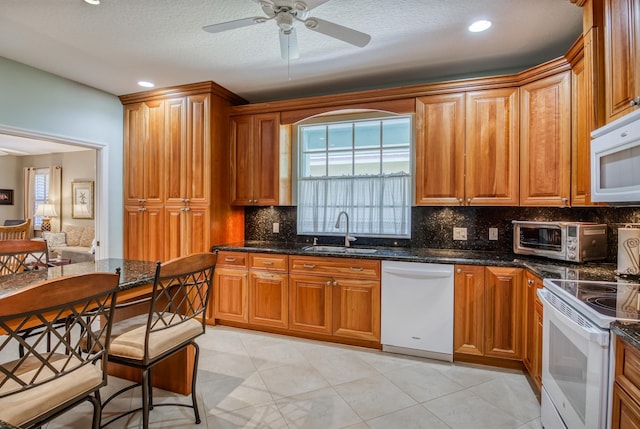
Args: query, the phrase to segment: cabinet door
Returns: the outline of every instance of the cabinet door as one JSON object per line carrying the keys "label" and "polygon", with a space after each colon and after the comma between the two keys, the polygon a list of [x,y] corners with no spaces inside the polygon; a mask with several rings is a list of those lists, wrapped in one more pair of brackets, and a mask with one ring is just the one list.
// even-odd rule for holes
{"label": "cabinet door", "polygon": [[180,206],[165,206],[165,216],[166,220],[165,237],[165,254],[167,259],[171,259],[196,253],[210,251],[209,229],[210,221],[210,209],[206,206]]}
{"label": "cabinet door", "polygon": [[159,176],[165,181],[166,193],[165,199],[166,203],[176,205],[184,203],[185,196],[184,181],[181,176],[186,172],[187,118],[186,97],[179,97],[177,98],[169,99],[165,101],[166,109],[166,124],[165,128],[166,150],[166,162],[163,176]]}
{"label": "cabinet door", "polygon": [[532,274],[526,271],[524,282],[524,290],[522,311],[523,319],[522,323],[523,331],[523,363],[530,374],[533,374],[533,364],[535,348],[535,311],[536,277]]}
{"label": "cabinet door", "polygon": [[218,319],[239,322],[248,322],[248,316],[247,271],[243,270],[227,268],[216,268],[214,275],[214,317]]}
{"label": "cabinet door", "polygon": [[438,95],[416,98],[416,125],[417,129],[416,144],[416,205],[457,205],[463,203],[464,193],[465,104],[465,94]]}
{"label": "cabinet door", "polygon": [[612,412],[612,429],[640,429],[640,407],[636,401],[628,394],[625,391],[618,383],[614,383],[613,391]]}
{"label": "cabinet door", "polygon": [[181,178],[184,189],[184,195],[190,204],[208,204],[211,197],[211,165],[210,106],[210,94],[201,94],[187,97],[187,138],[185,147],[186,155],[186,163]]}
{"label": "cabinet door", "polygon": [[535,304],[534,321],[534,333],[533,337],[534,339],[533,343],[534,347],[532,355],[532,369],[531,376],[540,391],[542,384],[542,354],[543,332],[543,304],[537,299]]}
{"label": "cabinet door", "polygon": [[630,106],[631,101],[640,95],[640,3],[636,0],[606,0],[605,7],[605,67],[606,119],[608,123],[636,109],[638,106]]}
{"label": "cabinet door", "polygon": [[288,328],[288,304],[289,290],[288,275],[264,270],[251,270],[249,273],[249,322],[253,324],[283,328]]}
{"label": "cabinet door", "polygon": [[474,266],[456,265],[454,280],[454,353],[461,353],[482,356],[484,352],[484,335],[485,287],[484,266]]}
{"label": "cabinet door", "polygon": [[518,206],[519,137],[518,88],[505,88],[493,90],[479,91],[467,93],[466,99],[465,188],[465,203],[469,205],[497,205]]}
{"label": "cabinet door", "polygon": [[164,260],[164,247],[163,243],[164,231],[164,214],[162,206],[156,207],[124,206],[124,257],[128,259],[148,261],[160,261]]}
{"label": "cabinet door", "polygon": [[161,203],[163,199],[163,182],[158,179],[162,170],[165,157],[164,152],[164,101],[148,101],[124,106],[124,185],[124,204],[129,205],[147,202],[152,204]]}
{"label": "cabinet door", "polygon": [[249,115],[233,117],[230,120],[231,158],[231,196],[232,204],[237,205],[249,205],[253,204],[253,180],[254,175],[253,166],[253,160],[254,158],[252,140],[253,142],[253,116]]}
{"label": "cabinet door", "polygon": [[521,359],[521,340],[522,269],[506,267],[485,267],[485,355],[489,356],[516,359]]}
{"label": "cabinet door", "polygon": [[571,101],[570,72],[568,71],[521,86],[521,112],[520,206],[565,206],[569,205],[571,165],[571,114],[570,107]]}
{"label": "cabinet door", "polygon": [[255,167],[252,172],[254,177],[253,190],[253,194],[254,204],[266,206],[271,206],[278,205],[279,199],[279,113],[269,113],[254,115],[254,157]]}
{"label": "cabinet door", "polygon": [[380,341],[380,282],[372,280],[361,280],[342,278],[336,278],[332,284],[333,298],[332,302],[333,310],[333,335],[341,337]]}
{"label": "cabinet door", "polygon": [[332,313],[332,281],[331,277],[295,275],[290,275],[289,280],[290,284],[289,305],[289,329],[299,331],[330,335],[332,331],[332,325],[331,321]]}

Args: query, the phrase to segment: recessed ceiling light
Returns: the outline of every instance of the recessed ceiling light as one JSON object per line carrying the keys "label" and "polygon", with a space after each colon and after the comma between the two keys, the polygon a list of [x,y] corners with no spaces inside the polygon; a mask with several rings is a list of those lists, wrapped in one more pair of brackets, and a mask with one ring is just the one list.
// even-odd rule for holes
{"label": "recessed ceiling light", "polygon": [[491,21],[485,20],[478,20],[470,25],[467,29],[471,32],[481,32],[486,30],[491,27],[492,23]]}
{"label": "recessed ceiling light", "polygon": [[98,5],[100,4],[100,0],[83,0],[87,3],[91,5]]}
{"label": "recessed ceiling light", "polygon": [[151,88],[155,86],[156,85],[151,82],[145,81],[139,81],[138,84],[139,86],[147,88]]}

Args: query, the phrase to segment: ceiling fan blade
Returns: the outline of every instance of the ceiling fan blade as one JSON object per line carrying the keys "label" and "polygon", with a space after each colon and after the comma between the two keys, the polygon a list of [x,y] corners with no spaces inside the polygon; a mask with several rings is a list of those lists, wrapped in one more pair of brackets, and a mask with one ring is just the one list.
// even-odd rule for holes
{"label": "ceiling fan blade", "polygon": [[295,28],[291,28],[288,35],[282,30],[279,31],[279,36],[281,52],[282,59],[288,60],[293,59],[299,58],[299,52],[296,33]]}
{"label": "ceiling fan blade", "polygon": [[314,17],[315,18],[310,18],[304,21],[305,26],[309,29],[343,41],[359,47],[363,47],[367,45],[371,39],[370,35],[358,31],[347,27]]}
{"label": "ceiling fan blade", "polygon": [[202,27],[203,30],[212,33],[217,33],[238,28],[249,26],[254,24],[258,24],[266,22],[269,19],[265,17],[250,17],[248,18],[209,25]]}
{"label": "ceiling fan blade", "polygon": [[302,12],[311,10],[329,1],[330,0],[305,0],[303,1],[294,1],[293,4],[294,9],[295,9]]}

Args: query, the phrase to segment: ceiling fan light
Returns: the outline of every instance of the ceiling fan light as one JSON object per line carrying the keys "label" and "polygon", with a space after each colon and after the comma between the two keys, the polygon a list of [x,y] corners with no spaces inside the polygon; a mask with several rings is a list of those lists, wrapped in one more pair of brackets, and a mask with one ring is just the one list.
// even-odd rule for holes
{"label": "ceiling fan light", "polygon": [[92,5],[98,5],[100,4],[100,0],[84,0],[85,2],[86,3]]}
{"label": "ceiling fan light", "polygon": [[491,27],[492,23],[491,21],[485,20],[479,20],[474,22],[467,28],[471,32],[481,32],[486,30]]}

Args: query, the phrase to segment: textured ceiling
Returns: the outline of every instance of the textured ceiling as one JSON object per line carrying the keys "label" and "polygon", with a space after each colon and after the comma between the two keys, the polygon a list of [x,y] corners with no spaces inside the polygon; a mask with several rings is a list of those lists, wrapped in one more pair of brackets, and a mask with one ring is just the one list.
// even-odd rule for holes
{"label": "textured ceiling", "polygon": [[[251,0],[103,0],[100,6],[91,6],[80,0],[2,0],[0,6],[0,55],[116,95],[138,92],[137,80],[151,80],[161,87],[211,80],[252,102],[425,82],[441,79],[519,70],[557,57],[565,53],[581,32],[581,8],[565,0],[332,0],[312,10],[311,15],[368,33],[373,38],[365,48],[359,48],[296,25],[301,58],[288,63],[280,57],[277,26],[273,21],[216,34],[204,32],[202,26],[263,14],[259,5]],[[470,34],[465,28],[475,19],[490,19],[494,23],[489,32]]]}

